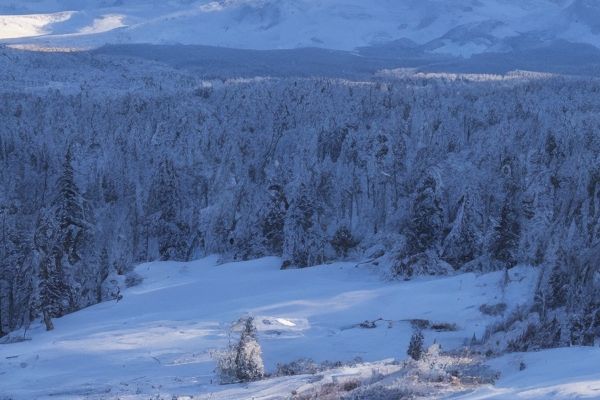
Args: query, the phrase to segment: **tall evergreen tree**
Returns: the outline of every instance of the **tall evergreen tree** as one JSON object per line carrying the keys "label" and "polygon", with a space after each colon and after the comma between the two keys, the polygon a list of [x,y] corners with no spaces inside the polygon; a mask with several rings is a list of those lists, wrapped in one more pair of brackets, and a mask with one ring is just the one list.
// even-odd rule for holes
{"label": "tall evergreen tree", "polygon": [[38,222],[35,239],[35,244],[38,261],[39,280],[38,295],[37,303],[36,307],[42,315],[47,330],[53,330],[52,318],[59,317],[72,310],[70,288],[62,266],[62,251],[60,247],[60,242],[57,238],[57,232],[61,232],[56,225],[52,215],[47,212],[43,212]]}
{"label": "tall evergreen tree", "polygon": [[184,260],[187,254],[187,236],[190,228],[181,219],[181,196],[179,182],[179,177],[171,160],[165,157],[160,163],[151,184],[146,205],[146,222],[149,238],[156,242],[159,259],[167,259]]}
{"label": "tall evergreen tree", "polygon": [[421,330],[416,330],[411,337],[407,351],[407,355],[409,355],[412,359],[417,361],[421,359],[423,351],[424,336]]}
{"label": "tall evergreen tree", "polygon": [[562,269],[564,268],[562,264],[564,258],[559,256],[559,259],[553,269],[548,282],[550,293],[548,304],[551,308],[555,308],[567,305],[569,277],[567,273]]}
{"label": "tall evergreen tree", "polygon": [[436,248],[439,244],[443,233],[444,223],[443,209],[440,201],[437,195],[437,183],[433,176],[427,176],[419,186],[413,204],[407,234],[409,251],[413,254],[422,252]]}
{"label": "tall evergreen tree", "polygon": [[268,254],[281,255],[283,251],[284,237],[284,230],[285,218],[289,205],[282,187],[279,185],[271,185],[269,188],[270,196],[270,200],[267,211],[262,220],[261,225],[265,248]]}
{"label": "tall evergreen tree", "polygon": [[64,255],[70,264],[74,264],[81,260],[82,256],[80,252],[91,224],[86,219],[84,207],[84,201],[80,191],[75,182],[72,161],[72,153],[70,147],[65,155],[62,167],[62,173],[57,182],[56,194],[53,204],[53,208],[56,220],[56,237],[58,249],[63,253],[58,255],[60,259]]}
{"label": "tall evergreen tree", "polygon": [[482,234],[480,229],[478,229],[478,221],[475,220],[476,211],[472,202],[468,195],[463,195],[460,201],[459,207],[453,222],[451,230],[444,240],[442,255],[444,259],[456,268],[460,267],[464,264],[472,260],[479,255],[480,249],[480,239]]}
{"label": "tall evergreen tree", "polygon": [[318,221],[318,209],[315,198],[312,194],[312,192],[306,185],[302,184],[299,189],[295,198],[290,205],[290,209],[286,215],[284,229],[284,268],[290,266],[301,267],[305,267],[318,264],[324,261],[323,238],[323,233]]}
{"label": "tall evergreen tree", "polygon": [[264,377],[264,368],[261,348],[257,340],[256,329],[254,325],[253,317],[249,317],[244,320],[244,323],[239,341],[236,346],[235,365],[237,379],[242,382],[247,382],[259,380]]}
{"label": "tall evergreen tree", "polygon": [[495,231],[491,251],[493,258],[501,262],[507,267],[513,267],[518,261],[518,257],[517,253],[519,244],[521,227],[518,214],[512,203],[511,199],[507,199],[502,209],[499,224],[495,227]]}

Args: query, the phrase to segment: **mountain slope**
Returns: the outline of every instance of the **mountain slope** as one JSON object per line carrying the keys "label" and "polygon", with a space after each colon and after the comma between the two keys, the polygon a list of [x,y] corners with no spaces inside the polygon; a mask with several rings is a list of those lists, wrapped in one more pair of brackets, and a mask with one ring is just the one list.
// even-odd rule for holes
{"label": "mountain slope", "polygon": [[564,40],[600,46],[599,18],[600,6],[597,2],[585,0],[464,0],[449,2],[438,0],[381,0],[366,2],[359,0],[300,1],[280,0],[184,0],[164,2],[150,1],[119,1],[97,0],[84,3],[64,0],[20,1],[3,0],[0,4],[0,37],[18,43],[88,47],[111,43],[197,44],[252,49],[271,49],[307,47],[318,47],[347,50],[405,39],[432,53],[468,57],[474,54],[512,51],[515,42],[532,43],[538,46],[558,40]]}
{"label": "mountain slope", "polygon": [[[211,351],[227,346],[229,324],[246,313],[255,315],[267,371],[273,372],[277,364],[305,357],[320,361],[349,361],[357,357],[373,362],[387,358],[403,359],[412,330],[410,320],[416,318],[458,324],[455,332],[425,331],[426,344],[436,341],[448,349],[458,347],[474,334],[481,337],[486,324],[500,318],[481,315],[479,305],[507,301],[509,311],[528,301],[537,277],[536,269],[523,267],[511,269],[508,286],[502,289],[503,273],[496,272],[480,276],[469,274],[407,282],[384,282],[366,266],[356,267],[351,263],[339,263],[302,270],[279,271],[280,260],[276,258],[218,265],[215,256],[189,263],[159,262],[140,265],[136,270],[144,279],[142,284],[123,291],[124,299],[100,304],[56,320],[56,331],[46,332],[37,323],[26,333],[14,333],[11,337],[30,336],[30,341],[0,345],[0,398],[23,399],[140,399],[206,395],[213,399],[287,398],[292,390],[310,385],[311,375],[277,378],[249,385],[216,386]],[[544,398],[590,397],[600,389],[600,378],[592,360],[599,355],[596,348],[574,348],[527,354],[511,354],[491,362],[492,367],[503,374],[496,387],[486,386],[461,396],[466,399],[503,398],[538,395]],[[323,377],[366,376],[380,368],[396,368],[380,362],[324,372]],[[383,318],[371,329],[360,328],[359,322]],[[561,365],[572,365],[567,372],[546,360],[561,359]],[[525,371],[518,371],[521,361],[528,367]],[[580,364],[581,357],[591,360]]]}
{"label": "mountain slope", "polygon": [[[267,258],[254,261],[217,265],[215,256],[189,263],[159,262],[140,265],[136,270],[144,279],[143,284],[122,291],[123,299],[99,304],[55,320],[55,331],[45,332],[36,322],[26,334],[32,340],[0,346],[0,393],[15,399],[74,398],[84,395],[101,398],[143,394],[192,394],[229,389],[210,384],[215,380],[210,352],[227,346],[227,331],[230,323],[246,313],[255,315],[267,370],[273,372],[277,364],[307,357],[320,361],[349,361],[358,356],[369,362],[391,357],[403,359],[411,333],[410,319],[419,318],[458,324],[458,330],[453,332],[426,331],[426,343],[436,340],[448,348],[458,347],[474,334],[481,336],[486,324],[495,318],[482,315],[478,308],[483,303],[506,301],[511,309],[527,301],[538,276],[533,268],[517,268],[511,271],[512,284],[503,293],[499,289],[503,276],[501,272],[480,276],[469,274],[445,278],[389,283],[383,281],[366,266],[358,267],[351,263],[339,263],[302,270],[279,271],[280,259]],[[383,318],[374,329],[359,328],[359,322]],[[11,335],[18,338],[23,332]],[[288,382],[288,394],[292,385]]]}

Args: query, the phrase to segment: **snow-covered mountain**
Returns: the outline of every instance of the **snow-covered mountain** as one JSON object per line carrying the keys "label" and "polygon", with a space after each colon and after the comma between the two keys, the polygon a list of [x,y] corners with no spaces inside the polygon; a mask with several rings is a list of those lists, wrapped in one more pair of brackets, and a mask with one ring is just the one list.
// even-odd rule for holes
{"label": "snow-covered mountain", "polygon": [[174,0],[167,1],[147,0],[92,0],[83,2],[72,0],[0,0],[0,38],[15,43],[30,43],[82,47],[92,47],[108,43],[125,43],[196,44],[251,49],[286,49],[302,47],[318,47],[346,50],[388,43],[400,43],[403,48],[415,48],[435,54],[446,54],[466,57],[487,52],[506,52],[547,45],[559,40],[600,47],[600,3],[593,0],[362,0]]}

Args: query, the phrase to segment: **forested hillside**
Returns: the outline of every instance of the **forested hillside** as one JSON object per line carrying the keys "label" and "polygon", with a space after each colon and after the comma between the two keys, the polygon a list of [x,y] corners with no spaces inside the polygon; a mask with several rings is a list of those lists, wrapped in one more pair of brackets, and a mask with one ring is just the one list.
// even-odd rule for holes
{"label": "forested hillside", "polygon": [[[187,260],[214,253],[236,260],[271,255],[283,255],[283,268],[305,267],[343,258],[390,261],[392,277],[402,279],[421,274],[449,274],[456,270],[485,271],[531,263],[543,270],[534,307],[539,322],[554,331],[552,344],[592,344],[600,326],[598,243],[600,233],[600,80],[523,73],[504,76],[419,75],[389,71],[367,81],[281,78],[210,80],[147,63],[82,55],[34,56],[1,50],[0,122],[0,336],[43,316],[50,326],[52,318],[118,295],[113,283],[136,263],[148,260]],[[94,68],[80,69],[85,62]]]}

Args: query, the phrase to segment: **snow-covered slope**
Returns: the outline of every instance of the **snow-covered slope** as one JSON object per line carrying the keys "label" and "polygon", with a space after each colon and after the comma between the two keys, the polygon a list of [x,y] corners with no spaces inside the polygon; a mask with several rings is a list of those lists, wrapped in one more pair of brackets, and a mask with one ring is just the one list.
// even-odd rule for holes
{"label": "snow-covered slope", "polygon": [[[136,271],[145,278],[141,285],[125,290],[122,301],[100,304],[56,320],[54,332],[45,332],[40,325],[35,325],[25,334],[31,341],[0,345],[0,394],[12,399],[73,398],[146,398],[150,395],[200,394],[210,392],[222,392],[214,398],[247,398],[261,393],[280,398],[296,387],[305,383],[304,378],[293,377],[245,386],[219,386],[214,384],[213,363],[209,352],[226,346],[228,325],[247,312],[255,316],[267,369],[272,372],[277,364],[308,356],[316,360],[347,361],[359,357],[369,362],[392,357],[403,360],[412,329],[409,320],[418,318],[458,324],[455,332],[426,331],[426,342],[438,341],[446,348],[457,347],[474,334],[480,336],[492,317],[482,315],[479,310],[480,304],[506,301],[511,309],[528,300],[537,276],[535,269],[523,267],[511,270],[511,283],[502,291],[500,283],[504,278],[501,272],[479,276],[468,274],[444,278],[427,278],[409,282],[385,282],[367,267],[348,263],[339,263],[301,270],[279,271],[280,259],[267,258],[254,261],[217,265],[217,257],[189,263],[161,262],[140,265]],[[486,388],[476,393],[484,398],[510,392],[510,385],[536,385],[536,373],[549,368],[535,361],[540,357],[527,355],[529,380],[512,379],[514,361],[510,358],[499,360],[497,368],[509,374],[498,388]],[[357,326],[361,321],[382,318],[374,329],[364,329]],[[595,374],[584,388],[598,387],[600,377]],[[568,377],[571,383],[589,370],[576,370]],[[561,381],[551,379],[553,386]]]}
{"label": "snow-covered slope", "polygon": [[465,56],[487,52],[504,52],[523,47],[543,45],[561,39],[600,47],[600,3],[590,0],[374,0],[175,0],[168,1],[122,0],[92,0],[83,2],[71,0],[0,0],[0,38],[13,38],[13,42],[77,46],[96,46],[107,43],[129,43],[194,44],[257,49],[272,49],[306,47],[319,47],[350,50],[360,47],[392,42],[399,40],[432,53]]}

